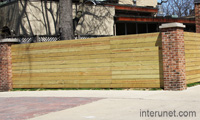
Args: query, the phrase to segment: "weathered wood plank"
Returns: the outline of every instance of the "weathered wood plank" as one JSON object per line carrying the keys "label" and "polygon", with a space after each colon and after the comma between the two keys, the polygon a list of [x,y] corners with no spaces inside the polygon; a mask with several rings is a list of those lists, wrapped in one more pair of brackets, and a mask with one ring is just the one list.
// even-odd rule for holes
{"label": "weathered wood plank", "polygon": [[17,50],[12,52],[12,56],[18,55],[33,54],[39,54],[54,53],[65,52],[69,52],[82,51],[82,52],[86,51],[101,50],[106,50],[110,49],[110,45],[106,45],[97,47],[96,46],[90,47],[85,47],[69,48],[53,49],[49,50],[51,49],[39,50],[33,50],[21,51],[17,51]]}
{"label": "weathered wood plank", "polygon": [[93,59],[77,60],[72,60],[56,61],[47,61],[31,62],[26,61],[28,62],[16,62],[12,63],[12,66],[36,66],[40,65],[38,66],[43,65],[61,65],[76,64],[80,64],[95,63],[110,63],[111,61],[111,59],[109,58],[104,58],[100,59]]}
{"label": "weathered wood plank", "polygon": [[138,44],[140,43],[134,44],[121,44],[115,45],[111,45],[111,49],[116,49],[129,48],[135,48],[146,47],[150,47],[154,46],[157,47],[156,44],[157,43],[148,42],[150,43],[142,43]]}
{"label": "weathered wood plank", "polygon": [[71,64],[45,64],[45,63],[40,65],[36,65],[31,63],[28,65],[21,65],[23,66],[17,65],[17,66],[15,65],[11,68],[15,71],[16,70],[27,70],[32,69],[30,70],[46,69],[54,69],[58,68],[62,69],[75,68],[86,68],[107,67],[116,67],[123,66],[121,67],[126,66],[144,66],[148,67],[149,65],[153,65],[157,66],[160,64],[156,61],[148,61],[140,62],[142,61],[138,61],[134,62],[112,62],[114,63],[107,62],[103,63],[105,62],[88,63]]}
{"label": "weathered wood plank", "polygon": [[90,68],[103,67],[110,67],[111,65],[111,63],[89,63],[91,64],[87,63],[89,64],[71,64],[63,65],[65,64],[61,65],[46,65],[34,66],[36,65],[32,66],[33,65],[27,66],[13,66],[13,70],[27,70],[31,69],[31,70],[46,69],[53,69],[58,68],[62,69],[75,68],[88,68],[92,67]]}
{"label": "weathered wood plank", "polygon": [[133,70],[131,71],[112,71],[112,75],[149,75],[153,74],[156,75],[160,73],[160,71],[158,70]]}
{"label": "weathered wood plank", "polygon": [[71,71],[75,72],[73,71],[78,72],[76,71],[80,72],[84,72],[95,71],[100,71],[98,72],[103,71],[109,71],[112,69],[109,67],[101,67],[97,68],[95,67],[93,68],[72,68],[62,69],[58,68],[52,69],[44,69],[34,70],[30,69],[26,70],[13,70],[13,73],[17,73],[21,74],[28,73],[46,73],[61,72],[73,72]]}
{"label": "weathered wood plank", "polygon": [[[189,53],[191,54],[185,54],[186,59],[187,57],[190,58],[200,58],[200,54],[196,53],[196,54]],[[200,46],[199,45],[199,47],[200,47]]]}
{"label": "weathered wood plank", "polygon": [[146,84],[142,83],[138,84],[132,83],[134,84],[127,83],[129,84],[111,84],[111,87],[114,88],[160,88],[160,84],[147,84],[149,83]]}
{"label": "weathered wood plank", "polygon": [[[109,54],[112,52],[109,50],[104,50],[100,51],[88,51],[90,52],[86,51],[89,53],[81,52],[82,54],[77,53],[79,52],[71,52],[65,53],[59,52],[61,53],[56,53],[40,54],[33,54],[17,55],[11,57],[14,59],[24,59],[37,58],[52,57],[65,57],[63,56],[72,57],[80,56],[93,55],[100,55]],[[114,53],[114,51],[111,55],[111,57],[127,57],[132,56],[130,57],[137,56],[143,56],[147,55],[150,56],[150,55],[154,56],[158,56],[159,52],[158,54],[158,51],[153,51],[149,52],[130,52],[124,53],[126,52],[122,53]]]}
{"label": "weathered wood plank", "polygon": [[48,81],[25,81],[21,82],[19,81],[15,81],[15,85],[29,85],[27,84],[42,85],[47,84],[52,85],[57,84],[61,85],[72,84],[94,84],[92,85],[99,84],[111,84],[109,85],[114,84],[152,84],[152,83],[156,84],[160,84],[160,81],[155,79],[156,80],[147,80],[149,81],[145,80],[147,81],[143,80],[144,81],[140,80],[135,81],[137,80],[111,80],[113,81],[109,80],[73,80],[75,81],[69,80],[64,80],[66,81],[62,80],[64,81],[60,80]]}
{"label": "weathered wood plank", "polygon": [[[151,43],[149,42],[154,43],[156,43],[158,38],[158,36],[156,35],[154,36],[150,37],[152,38],[147,37],[135,38],[126,39],[120,40],[113,40],[109,42],[113,45],[124,44],[131,44],[146,43]],[[160,42],[159,40],[158,42]]]}
{"label": "weathered wood plank", "polygon": [[115,53],[122,53],[135,52],[157,52],[158,50],[158,48],[156,47],[144,47],[142,48],[130,48],[116,49],[112,49],[112,51],[110,52]]}
{"label": "weathered wood plank", "polygon": [[93,55],[107,54],[111,53],[111,50],[94,50],[92,51],[77,51],[63,52],[63,51],[52,53],[51,52],[44,54],[45,53],[31,54],[20,54],[20,53],[17,55],[13,55],[12,58],[15,59],[22,59],[28,57],[36,57],[40,58],[45,57],[55,57],[70,56],[78,56]]}
{"label": "weathered wood plank", "polygon": [[42,57],[44,58],[31,57],[27,58],[29,57],[25,57],[21,59],[13,59],[14,64],[16,62],[35,62],[39,61],[37,62],[46,61],[58,61],[73,60],[79,60],[94,59],[109,58],[110,58],[110,54],[101,54],[99,55],[98,54],[94,55],[80,56],[61,56],[55,57],[57,56],[53,57]]}
{"label": "weathered wood plank", "polygon": [[195,54],[200,53],[200,50],[185,50],[186,55],[187,54],[194,53]]}
{"label": "weathered wood plank", "polygon": [[190,64],[192,62],[196,62],[200,61],[200,58],[190,58],[186,57],[186,63]]}
{"label": "weathered wood plank", "polygon": [[123,70],[129,71],[127,70],[159,70],[159,66],[151,65],[147,66],[125,66],[115,67],[111,67],[112,71],[116,71],[115,70],[117,71],[120,70],[124,71]]}
{"label": "weathered wood plank", "polygon": [[[35,62],[50,61],[58,61],[73,60],[79,60],[94,59],[109,58],[111,58],[111,55],[112,54],[104,54],[98,55],[98,54],[96,55],[80,56],[72,56],[66,57],[68,56],[60,57],[54,57],[38,58],[33,57],[27,58],[27,57],[23,59],[13,59],[12,63],[23,62]],[[124,57],[126,58],[120,57],[113,58],[111,59],[112,61],[113,62],[117,62],[130,61],[128,62],[133,61],[153,61],[157,60],[157,61],[159,60],[159,56],[145,55],[147,56],[138,56]]]}
{"label": "weathered wood plank", "polygon": [[200,74],[200,69],[198,70],[199,69],[195,70],[190,70],[189,72],[186,68],[186,74],[187,76],[191,75]]}
{"label": "weathered wood plank", "polygon": [[46,84],[42,84],[38,85],[30,84],[21,85],[17,84],[13,84],[13,87],[16,88],[160,88],[160,84],[69,84],[61,85],[55,84],[57,85],[53,84],[55,85]]}
{"label": "weathered wood plank", "polygon": [[124,58],[120,57],[118,58],[112,58],[112,62],[125,62],[138,61],[157,61],[155,60],[159,61],[159,56],[145,56],[141,57],[139,56],[137,57],[132,57]]}
{"label": "weathered wood plank", "polygon": [[150,84],[154,83],[155,84],[159,84],[160,83],[160,79],[122,79],[124,80],[118,79],[114,79],[116,80],[112,80],[112,84],[121,84],[125,83],[134,84],[132,83],[140,84],[138,83],[143,84]]}
{"label": "weathered wood plank", "polygon": [[[134,70],[153,70],[151,69],[159,70],[159,65],[148,65],[144,66],[143,64],[143,66],[139,65],[125,66],[115,66],[111,67],[106,65],[103,67],[104,66],[99,67],[93,66],[95,67],[91,67],[85,66],[87,67],[82,67],[77,65],[76,67],[60,68],[58,68],[50,66],[49,67],[47,66],[44,68],[45,67],[35,66],[31,68],[31,67],[29,68],[25,66],[23,67],[17,67],[13,68],[13,73],[20,73],[21,70],[21,73],[25,73],[36,72],[34,73],[43,72],[59,72],[66,71],[64,72],[69,71],[90,71],[95,70],[99,71],[101,70],[112,69],[113,71],[116,70],[116,71],[121,70],[127,70],[125,71]],[[196,67],[196,69],[199,69],[199,67]]]}
{"label": "weathered wood plank", "polygon": [[15,84],[58,84],[62,85],[69,84],[76,84],[74,83],[79,84],[110,84],[111,82],[111,80],[107,79],[109,80],[95,80],[97,79],[93,80],[59,80],[55,79],[57,80],[30,80],[32,81],[24,80],[21,81],[17,80],[16,79]]}
{"label": "weathered wood plank", "polygon": [[192,61],[194,62],[190,62],[186,63],[186,67],[196,66],[200,66],[200,61]]}
{"label": "weathered wood plank", "polygon": [[13,78],[13,81],[27,81],[25,80],[30,81],[44,81],[59,80],[111,80],[111,76],[53,76],[51,77],[17,77]]}
{"label": "weathered wood plank", "polygon": [[97,42],[83,43],[76,43],[78,42],[74,43],[62,44],[57,45],[49,44],[51,45],[41,46],[36,44],[32,44],[29,46],[25,46],[21,48],[17,48],[13,47],[12,50],[13,51],[17,51],[15,50],[23,52],[26,51],[41,50],[46,50],[50,49],[48,50],[57,49],[74,49],[82,47],[99,47],[107,45],[110,45],[110,42],[108,41],[95,41]]}
{"label": "weathered wood plank", "polygon": [[184,36],[187,37],[187,36],[192,37],[200,37],[200,35],[196,33],[188,32],[184,32]]}
{"label": "weathered wood plank", "polygon": [[186,51],[189,50],[200,50],[200,46],[197,46],[185,45],[185,49]]}
{"label": "weathered wood plank", "polygon": [[60,76],[110,76],[112,74],[111,71],[94,71],[82,72],[76,71],[78,72],[53,72],[49,73],[51,72],[47,73],[25,73],[21,74],[19,73],[14,73],[13,75],[14,79],[16,77],[45,77]]}
{"label": "weathered wood plank", "polygon": [[131,52],[127,53],[124,53],[112,54],[111,55],[112,58],[123,57],[133,57],[146,56],[146,55],[151,56],[158,56],[159,53],[156,51],[154,52],[136,52],[132,53],[134,52],[130,53]]}
{"label": "weathered wood plank", "polygon": [[197,78],[187,80],[187,84],[193,83],[200,82],[200,78],[199,77]]}
{"label": "weathered wood plank", "polygon": [[152,75],[148,75],[144,74],[142,75],[112,75],[112,79],[139,79],[143,78],[146,79],[150,78],[150,79],[154,78],[158,78],[159,80],[160,76],[159,74]]}
{"label": "weathered wood plank", "polygon": [[190,80],[190,79],[199,78],[200,78],[200,74],[193,74],[195,75],[190,75],[186,77],[186,78]]}

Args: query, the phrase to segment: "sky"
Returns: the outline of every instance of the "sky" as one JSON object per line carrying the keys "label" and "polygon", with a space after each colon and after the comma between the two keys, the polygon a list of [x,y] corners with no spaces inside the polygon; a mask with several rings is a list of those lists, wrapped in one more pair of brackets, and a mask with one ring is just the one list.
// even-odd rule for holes
{"label": "sky", "polygon": [[161,0],[158,0],[158,2],[161,2]]}

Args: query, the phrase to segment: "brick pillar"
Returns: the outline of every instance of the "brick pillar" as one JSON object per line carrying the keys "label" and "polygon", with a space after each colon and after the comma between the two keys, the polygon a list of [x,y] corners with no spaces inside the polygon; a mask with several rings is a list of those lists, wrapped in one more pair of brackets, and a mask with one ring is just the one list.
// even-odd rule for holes
{"label": "brick pillar", "polygon": [[0,92],[4,91],[8,91],[12,89],[12,70],[11,55],[11,45],[16,42],[18,42],[18,40],[13,40],[3,39],[1,40],[0,41]]}
{"label": "brick pillar", "polygon": [[194,4],[195,2],[195,13],[196,27],[196,32],[199,33],[200,33],[200,0],[195,0]]}
{"label": "brick pillar", "polygon": [[164,89],[167,90],[182,90],[187,89],[186,85],[185,70],[185,57],[184,38],[184,31],[185,25],[184,25],[181,23],[169,23],[165,24],[162,24],[160,27],[162,34],[162,48],[163,62],[163,66],[164,84]]}

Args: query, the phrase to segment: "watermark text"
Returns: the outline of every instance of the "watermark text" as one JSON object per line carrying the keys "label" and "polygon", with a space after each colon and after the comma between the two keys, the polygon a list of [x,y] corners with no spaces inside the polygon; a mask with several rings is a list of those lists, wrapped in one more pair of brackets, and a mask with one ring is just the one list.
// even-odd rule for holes
{"label": "watermark text", "polygon": [[157,111],[145,110],[141,110],[140,108],[140,117],[197,117],[196,111],[175,111],[177,110],[169,111]]}

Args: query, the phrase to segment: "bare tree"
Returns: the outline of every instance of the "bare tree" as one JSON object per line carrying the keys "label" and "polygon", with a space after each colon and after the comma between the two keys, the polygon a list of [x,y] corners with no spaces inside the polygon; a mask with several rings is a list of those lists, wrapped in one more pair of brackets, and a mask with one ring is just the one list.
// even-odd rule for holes
{"label": "bare tree", "polygon": [[164,13],[167,15],[178,15],[178,17],[190,16],[188,15],[190,15],[190,11],[194,9],[194,0],[168,0],[168,2],[164,4],[163,5]]}
{"label": "bare tree", "polygon": [[[0,7],[0,39],[2,39],[2,30],[4,18],[3,15],[4,17],[4,12]],[[0,2],[2,2],[1,0]]]}
{"label": "bare tree", "polygon": [[4,11],[1,7],[0,10],[0,28],[1,30],[3,26],[4,16],[3,18],[4,14]]}
{"label": "bare tree", "polygon": [[73,24],[72,9],[72,0],[59,0],[60,8],[60,28],[61,36],[61,40],[70,40],[74,38],[73,28]]}

